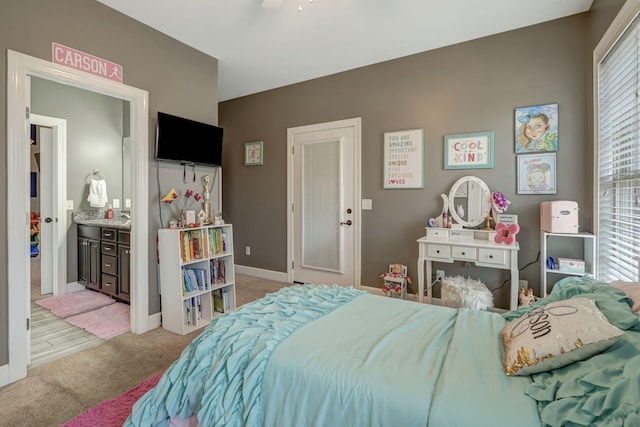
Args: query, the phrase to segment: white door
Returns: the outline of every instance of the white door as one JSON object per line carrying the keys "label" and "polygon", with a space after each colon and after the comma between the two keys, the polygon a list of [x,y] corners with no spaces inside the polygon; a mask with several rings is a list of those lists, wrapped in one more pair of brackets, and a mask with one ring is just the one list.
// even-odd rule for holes
{"label": "white door", "polygon": [[295,282],[360,286],[360,118],[288,129],[288,143],[291,148],[289,170],[291,218],[289,222],[290,244],[289,256],[290,280]]}
{"label": "white door", "polygon": [[55,222],[58,217],[54,214],[53,203],[53,189],[54,185],[53,168],[51,163],[53,158],[52,151],[52,128],[37,126],[38,138],[38,144],[40,147],[39,193],[40,203],[40,235],[41,281],[41,294],[52,294],[54,278],[53,275],[53,263],[57,261],[57,251],[54,250],[53,241]]}

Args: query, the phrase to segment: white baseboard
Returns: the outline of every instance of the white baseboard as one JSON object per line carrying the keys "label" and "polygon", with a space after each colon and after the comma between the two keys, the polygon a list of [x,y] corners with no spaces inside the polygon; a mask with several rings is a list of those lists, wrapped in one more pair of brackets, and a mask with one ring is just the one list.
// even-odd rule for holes
{"label": "white baseboard", "polygon": [[161,313],[156,313],[148,316],[147,325],[148,326],[147,331],[157,328],[161,326]]}
{"label": "white baseboard", "polygon": [[2,387],[9,384],[9,365],[8,364],[0,366],[0,387]]}
{"label": "white baseboard", "polygon": [[248,266],[238,265],[234,265],[235,269],[235,273],[259,278],[281,282],[288,283],[287,273],[279,272],[263,269]]}

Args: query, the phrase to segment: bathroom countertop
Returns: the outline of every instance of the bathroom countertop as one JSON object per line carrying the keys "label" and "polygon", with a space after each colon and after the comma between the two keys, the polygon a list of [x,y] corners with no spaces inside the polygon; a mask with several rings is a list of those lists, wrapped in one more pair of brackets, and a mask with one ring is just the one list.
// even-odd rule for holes
{"label": "bathroom countertop", "polygon": [[114,209],[114,219],[107,219],[105,210],[79,211],[73,212],[73,221],[78,224],[89,225],[99,227],[105,227],[130,230],[131,226],[130,212],[127,210],[118,210]]}
{"label": "bathroom countertop", "polygon": [[83,219],[77,218],[73,220],[78,224],[88,225],[100,227],[106,227],[113,228],[130,230],[131,226],[131,220],[126,218],[120,218],[108,219],[104,218],[100,219]]}

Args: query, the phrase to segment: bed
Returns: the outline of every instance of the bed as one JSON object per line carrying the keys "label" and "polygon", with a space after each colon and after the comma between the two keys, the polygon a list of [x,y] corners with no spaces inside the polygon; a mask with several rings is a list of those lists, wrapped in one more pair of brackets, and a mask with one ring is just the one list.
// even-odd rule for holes
{"label": "bed", "polygon": [[[524,308],[503,314],[465,309],[460,310],[371,295],[356,289],[321,285],[290,286],[213,320],[161,377],[160,381],[135,404],[126,426],[179,425],[224,426],[486,426],[594,425],[623,426],[640,425],[640,317],[632,311],[633,300],[622,290],[588,278],[570,278],[557,283],[550,296]],[[529,375],[505,375],[505,347],[502,334],[507,327],[554,303],[575,298],[592,300],[619,334],[596,354],[555,369]]]}

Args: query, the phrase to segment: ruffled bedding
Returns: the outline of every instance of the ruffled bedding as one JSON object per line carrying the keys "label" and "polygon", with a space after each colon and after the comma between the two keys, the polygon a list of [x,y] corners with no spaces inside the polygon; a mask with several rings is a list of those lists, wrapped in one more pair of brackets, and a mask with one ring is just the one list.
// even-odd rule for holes
{"label": "ruffled bedding", "polygon": [[277,294],[269,294],[263,298],[226,315],[215,318],[204,330],[183,352],[180,358],[171,365],[160,380],[157,386],[145,394],[135,405],[124,426],[166,426],[171,418],[187,419],[196,414],[201,426],[220,426],[235,425],[262,426],[262,378],[265,367],[274,349],[284,340],[300,328],[365,293],[351,288],[305,285],[281,289]]}
{"label": "ruffled bedding", "polygon": [[609,427],[640,426],[640,317],[631,310],[633,302],[623,291],[591,278],[566,278],[556,283],[550,296],[537,302],[531,307],[505,313],[504,317],[509,320],[519,317],[546,303],[576,297],[584,297],[592,299],[611,323],[624,331],[624,335],[611,347],[599,354],[559,369],[532,375],[533,382],[526,388],[526,394],[537,401],[538,410],[543,425],[558,426],[602,426]]}

